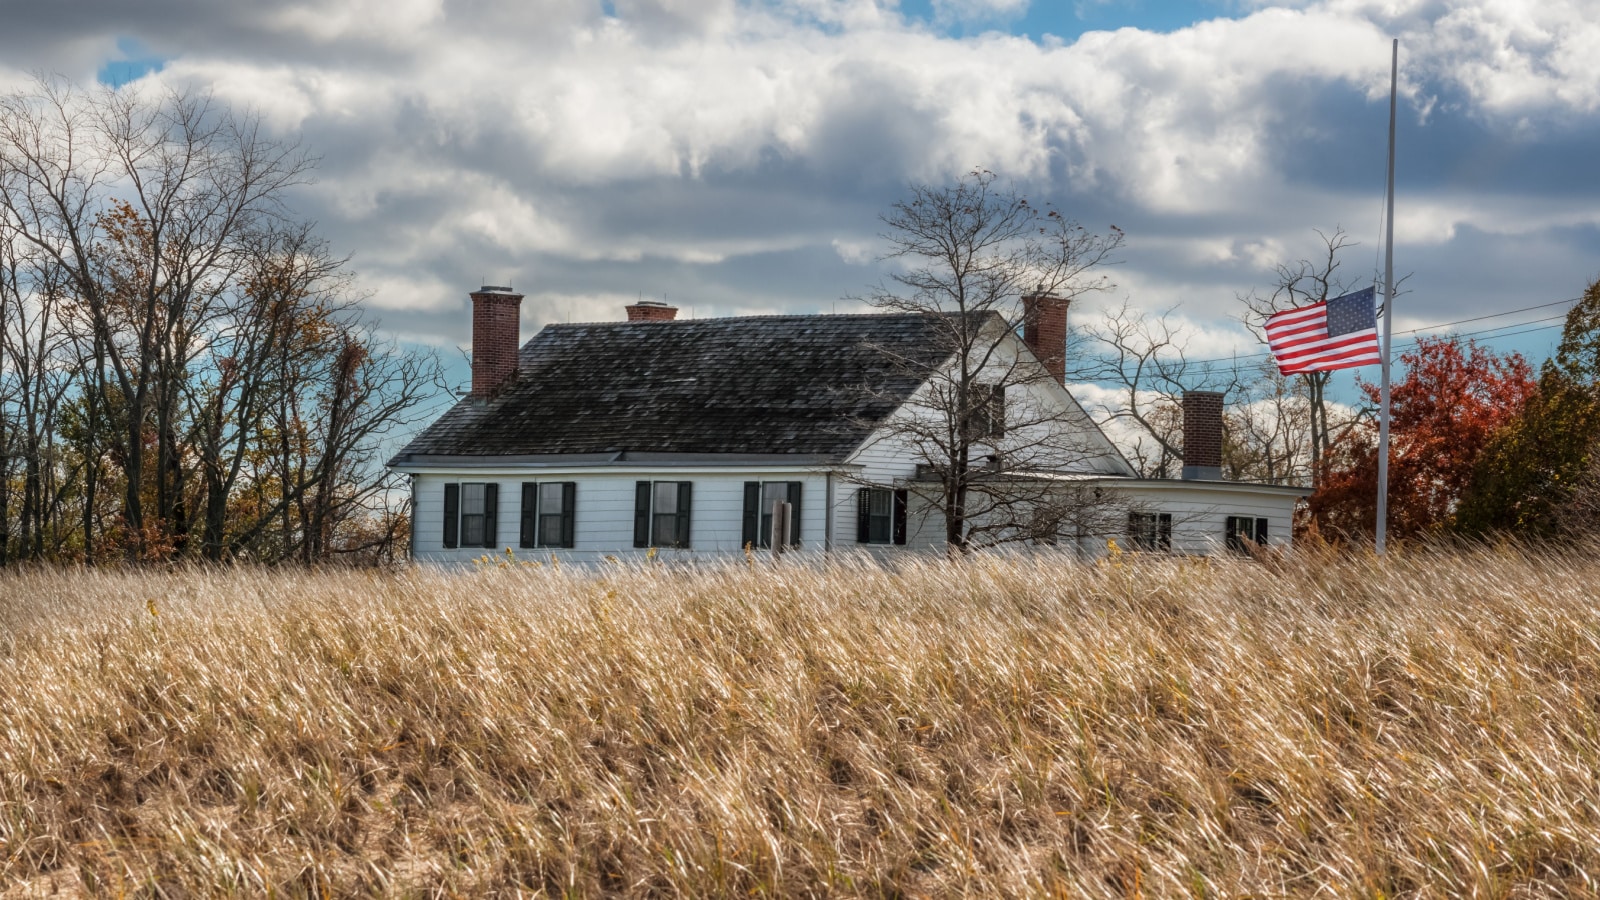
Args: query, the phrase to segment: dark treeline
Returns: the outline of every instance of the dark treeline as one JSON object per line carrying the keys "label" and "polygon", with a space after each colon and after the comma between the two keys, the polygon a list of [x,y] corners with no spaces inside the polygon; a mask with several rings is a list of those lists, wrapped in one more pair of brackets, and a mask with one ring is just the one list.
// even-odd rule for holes
{"label": "dark treeline", "polygon": [[255,117],[238,115],[200,94],[77,88],[42,80],[27,91],[0,97],[0,560],[229,559],[315,562],[404,552],[406,511],[380,465],[379,444],[385,434],[412,421],[438,387],[438,361],[382,340],[358,313],[345,263],[284,205],[288,191],[307,182],[314,161],[295,145],[267,137]]}

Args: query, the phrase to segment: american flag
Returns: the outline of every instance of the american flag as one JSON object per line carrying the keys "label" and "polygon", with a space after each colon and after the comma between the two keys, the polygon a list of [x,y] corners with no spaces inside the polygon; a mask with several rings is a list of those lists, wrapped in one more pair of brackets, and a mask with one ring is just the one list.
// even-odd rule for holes
{"label": "american flag", "polygon": [[1268,342],[1283,375],[1334,370],[1382,362],[1377,335],[1374,288],[1370,287],[1326,301],[1277,313],[1267,319],[1265,325]]}

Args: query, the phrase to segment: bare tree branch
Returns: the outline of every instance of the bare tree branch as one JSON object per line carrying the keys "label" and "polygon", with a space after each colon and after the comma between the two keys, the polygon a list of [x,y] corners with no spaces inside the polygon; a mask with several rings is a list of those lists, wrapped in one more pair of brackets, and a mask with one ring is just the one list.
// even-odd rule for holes
{"label": "bare tree branch", "polygon": [[1038,209],[1012,190],[999,188],[994,174],[979,169],[949,186],[916,185],[883,216],[889,260],[899,266],[864,299],[880,309],[929,315],[938,336],[936,362],[882,349],[892,365],[922,386],[908,403],[878,431],[878,439],[898,443],[922,463],[910,488],[942,516],[946,543],[953,553],[1016,540],[1054,539],[1075,511],[1085,509],[1085,499],[1051,474],[1115,470],[1122,463],[1074,403],[1068,410],[1048,399],[1052,374],[1027,355],[1014,353],[1017,329],[1025,324],[1020,299],[1025,294],[1048,295],[1065,300],[1112,286],[1097,270],[1111,263],[1123,236],[1113,225],[1105,234],[1093,233],[1050,208]]}

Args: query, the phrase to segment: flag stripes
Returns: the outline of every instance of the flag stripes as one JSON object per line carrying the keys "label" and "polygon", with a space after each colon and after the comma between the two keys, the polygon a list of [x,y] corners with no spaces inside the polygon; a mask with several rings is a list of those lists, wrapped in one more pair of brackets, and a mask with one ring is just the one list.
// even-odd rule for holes
{"label": "flag stripes", "polygon": [[1382,362],[1382,357],[1377,336],[1376,317],[1373,305],[1374,290],[1369,288],[1326,301],[1281,312],[1268,318],[1265,325],[1269,345],[1282,373],[1286,375],[1315,371],[1329,371]]}

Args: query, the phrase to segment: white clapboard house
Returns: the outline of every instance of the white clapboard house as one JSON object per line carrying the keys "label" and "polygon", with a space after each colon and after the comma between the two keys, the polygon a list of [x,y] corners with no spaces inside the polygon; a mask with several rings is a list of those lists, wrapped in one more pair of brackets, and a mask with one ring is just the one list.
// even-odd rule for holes
{"label": "white clapboard house", "polygon": [[[654,552],[668,558],[725,555],[773,547],[808,555],[863,548],[881,554],[943,550],[943,519],[931,505],[925,463],[892,426],[930,386],[907,374],[943,364],[936,317],[917,314],[788,315],[678,320],[672,307],[647,301],[627,307],[627,321],[548,326],[519,348],[519,295],[506,288],[485,287],[473,294],[472,390],[388,463],[410,476],[413,501],[412,556],[427,563],[465,562],[487,554],[588,561]],[[1007,388],[1002,407],[1042,409],[1077,437],[1077,452],[1032,464],[1033,477],[1057,480],[1064,490],[1112,492],[1127,503],[1110,525],[1048,541],[1099,554],[1112,539],[1125,548],[1207,554],[1252,541],[1272,546],[1289,540],[1294,505],[1304,489],[1223,481],[1220,476],[1222,410],[1220,394],[1186,396],[1184,479],[1142,479],[1069,394],[1063,382],[1067,303],[1054,297],[1026,298],[1029,326],[1022,335],[1006,332],[995,365],[1036,367],[1043,376]]]}

